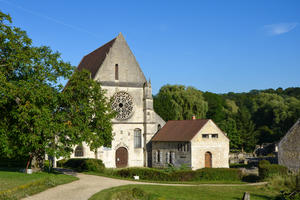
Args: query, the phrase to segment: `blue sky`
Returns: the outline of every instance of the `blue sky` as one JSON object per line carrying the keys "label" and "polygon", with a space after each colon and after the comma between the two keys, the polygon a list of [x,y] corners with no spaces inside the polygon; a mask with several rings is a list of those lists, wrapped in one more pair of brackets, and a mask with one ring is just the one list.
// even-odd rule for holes
{"label": "blue sky", "polygon": [[182,84],[188,86],[193,86],[200,90],[218,93],[237,92],[246,92],[252,89],[300,87],[300,0],[214,0],[180,1],[174,0],[154,1],[111,1],[89,0],[85,1],[57,0],[46,1],[30,0],[0,0],[0,11],[11,14],[15,26],[20,27],[33,39],[34,45],[46,45],[62,53],[62,58],[74,65],[78,65],[82,57],[115,37],[122,32],[147,78],[151,79],[154,95],[158,92],[160,87],[166,84]]}

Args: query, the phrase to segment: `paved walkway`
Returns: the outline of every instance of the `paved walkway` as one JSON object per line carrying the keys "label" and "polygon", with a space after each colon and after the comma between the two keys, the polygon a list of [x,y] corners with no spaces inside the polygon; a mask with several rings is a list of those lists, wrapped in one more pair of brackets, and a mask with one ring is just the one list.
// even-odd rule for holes
{"label": "paved walkway", "polygon": [[142,184],[155,185],[178,186],[200,186],[198,187],[205,186],[235,186],[258,185],[262,185],[267,183],[262,183],[242,184],[244,185],[236,184],[203,184],[199,185],[179,184],[167,184],[151,183],[131,181],[115,179],[105,177],[90,175],[82,174],[78,173],[77,176],[79,180],[66,184],[57,186],[32,196],[28,197],[22,200],[87,200],[94,194],[102,190],[113,187],[131,184]]}

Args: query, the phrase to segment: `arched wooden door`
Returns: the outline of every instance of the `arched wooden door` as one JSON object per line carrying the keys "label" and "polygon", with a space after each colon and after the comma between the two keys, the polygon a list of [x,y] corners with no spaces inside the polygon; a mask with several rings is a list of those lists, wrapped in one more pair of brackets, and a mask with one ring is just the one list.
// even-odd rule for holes
{"label": "arched wooden door", "polygon": [[128,163],[128,152],[126,148],[125,147],[121,147],[117,149],[116,152],[115,159],[116,157],[116,166],[117,168],[126,167]]}
{"label": "arched wooden door", "polygon": [[210,152],[206,152],[205,155],[205,168],[211,168],[212,166],[212,154]]}

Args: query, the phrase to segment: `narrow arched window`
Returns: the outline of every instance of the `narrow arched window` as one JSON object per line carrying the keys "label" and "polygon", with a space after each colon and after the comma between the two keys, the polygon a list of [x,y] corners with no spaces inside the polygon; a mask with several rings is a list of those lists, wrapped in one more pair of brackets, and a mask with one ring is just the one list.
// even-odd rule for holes
{"label": "narrow arched window", "polygon": [[157,130],[158,132],[161,128],[161,125],[159,124],[158,123]]}
{"label": "narrow arched window", "polygon": [[80,145],[76,147],[75,150],[75,157],[83,157],[84,153],[83,154],[83,149],[82,145]]}
{"label": "narrow arched window", "polygon": [[134,132],[134,148],[141,148],[142,146],[141,142],[142,143],[141,129],[135,129]]}

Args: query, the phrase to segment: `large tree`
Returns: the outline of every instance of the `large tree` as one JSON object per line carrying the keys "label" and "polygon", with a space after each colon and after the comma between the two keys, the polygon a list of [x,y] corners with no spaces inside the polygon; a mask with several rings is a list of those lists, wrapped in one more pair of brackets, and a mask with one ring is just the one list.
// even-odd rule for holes
{"label": "large tree", "polygon": [[207,106],[207,102],[204,100],[202,92],[192,87],[186,87],[182,85],[166,85],[161,88],[159,92],[154,98],[154,108],[157,113],[165,120],[173,120],[192,119],[193,114],[198,118],[205,118],[208,107]]}
{"label": "large tree", "polygon": [[113,115],[109,102],[99,84],[91,80],[89,72],[85,71],[80,72],[75,71],[66,88],[62,91],[62,86],[58,81],[69,78],[73,72],[74,67],[62,60],[58,52],[53,52],[50,48],[45,46],[37,47],[33,46],[31,39],[27,36],[26,32],[18,28],[12,26],[10,16],[0,12],[0,114],[0,154],[9,157],[24,156],[28,158],[28,165],[34,158],[41,168],[44,155],[47,154],[53,156],[64,156],[69,155],[75,145],[80,144],[84,141],[88,143],[93,151],[102,145],[109,145],[112,138],[111,133],[111,119]]}

